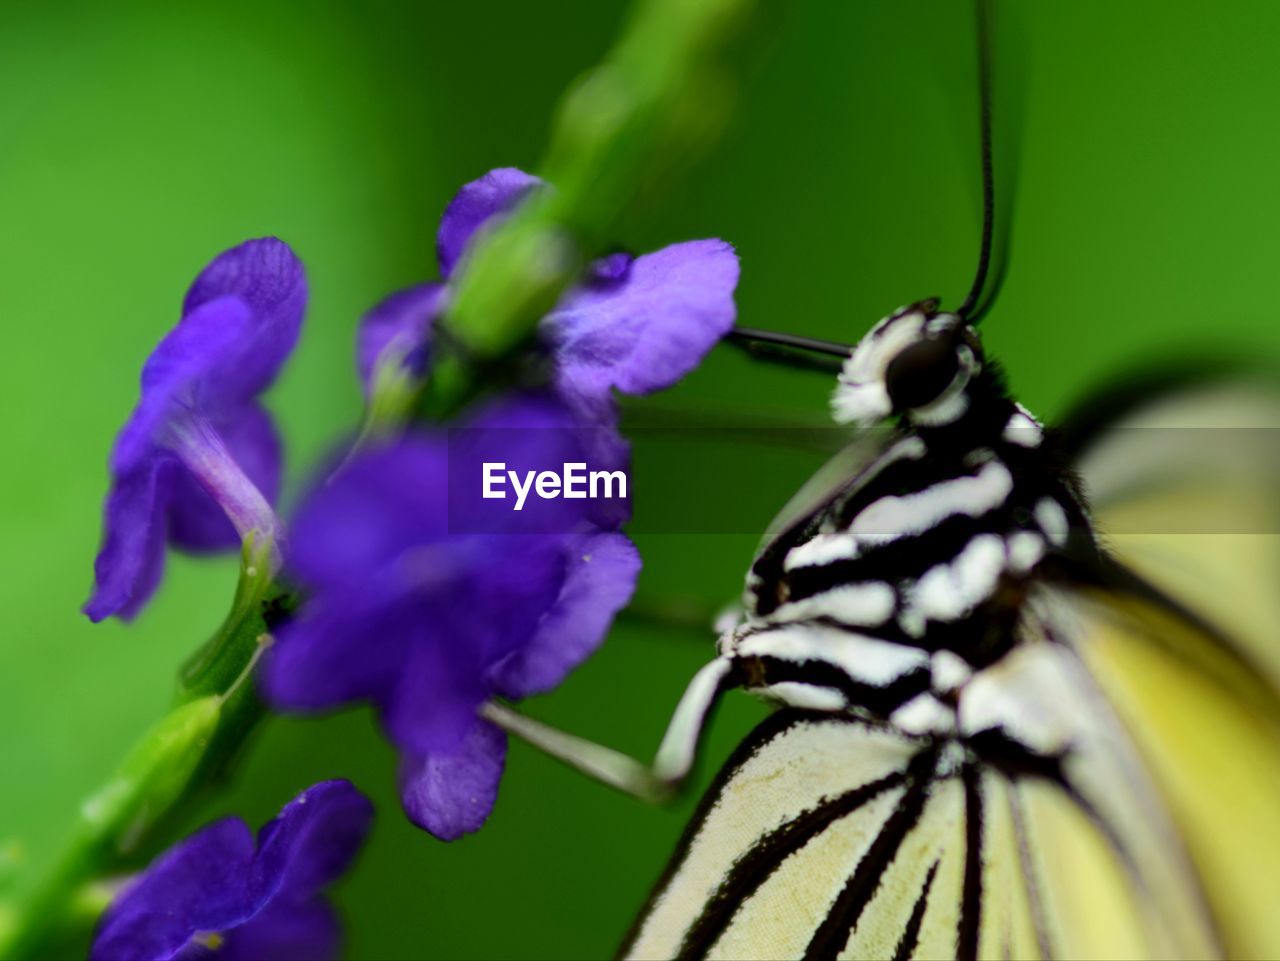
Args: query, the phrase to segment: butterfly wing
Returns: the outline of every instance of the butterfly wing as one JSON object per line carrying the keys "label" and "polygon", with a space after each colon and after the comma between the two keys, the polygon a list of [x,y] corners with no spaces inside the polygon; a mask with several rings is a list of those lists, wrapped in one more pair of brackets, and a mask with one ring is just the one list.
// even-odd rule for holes
{"label": "butterfly wing", "polygon": [[[842,716],[785,710],[767,719],[731,758],[703,803],[621,953],[628,958],[1097,958],[1212,957],[1216,952],[1205,929],[1175,843],[1167,850],[1153,845],[1160,813],[1150,822],[1134,821],[1138,808],[1084,802],[1076,784],[1038,771],[1011,772],[972,762],[963,752]],[[1082,768],[1092,770],[1096,759],[1081,757]]]}
{"label": "butterfly wing", "polygon": [[1123,601],[1108,593],[1070,599],[1081,626],[1074,642],[1152,776],[1191,859],[1224,952],[1229,957],[1280,957],[1280,927],[1273,908],[1280,900],[1280,882],[1273,867],[1280,856],[1280,711],[1270,690],[1242,668],[1231,652],[1222,653],[1215,638],[1202,635],[1192,624],[1142,600]]}
{"label": "butterfly wing", "polygon": [[1280,466],[1275,427],[1280,425],[1280,395],[1265,378],[1207,378],[1170,381],[1167,390],[1150,392],[1144,401],[1112,405],[1124,414],[1077,431],[1076,464],[1099,529],[1114,556],[1157,590],[1147,598],[1113,590],[1080,593],[1071,602],[1085,621],[1076,646],[1132,736],[1173,813],[1201,878],[1227,954],[1239,957],[1280,957],[1280,924],[1273,909],[1280,896],[1280,750]]}
{"label": "butterfly wing", "polygon": [[1280,688],[1280,645],[1275,637],[1280,618],[1280,429],[1280,381],[1260,374],[1203,371],[1147,380],[1147,389],[1105,391],[1066,421],[1067,451],[1095,514],[1095,522],[1110,551],[1125,565],[1218,630],[1239,656]]}
{"label": "butterfly wing", "polygon": [[[921,745],[888,731],[825,715],[785,711],[770,716],[747,738],[725,765],[684,835],[669,866],[623,948],[623,955],[636,958],[797,956],[821,922],[848,875],[847,866],[865,858],[909,791],[916,791]],[[782,867],[805,862],[804,876]]]}
{"label": "butterfly wing", "polygon": [[[856,431],[790,499],[769,525],[763,539],[763,549],[793,530],[847,488],[857,485],[867,470],[883,457],[893,438],[892,432],[884,428],[869,428]],[[827,427],[827,434],[834,433]]]}
{"label": "butterfly wing", "polygon": [[1198,875],[1160,793],[1132,739],[1080,651],[1081,639],[1093,637],[1093,622],[1082,616],[1080,598],[1048,584],[1039,584],[1025,603],[1018,645],[1000,661],[975,676],[960,695],[960,720],[972,751],[1011,781],[1009,796],[1024,872],[1035,894],[1032,901],[1040,954],[1045,957],[1209,958],[1222,953]]}

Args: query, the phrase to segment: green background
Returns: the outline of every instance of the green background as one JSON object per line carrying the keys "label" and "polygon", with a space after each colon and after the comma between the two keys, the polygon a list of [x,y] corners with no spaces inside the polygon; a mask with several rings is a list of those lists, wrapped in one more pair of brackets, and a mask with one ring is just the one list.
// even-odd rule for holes
{"label": "green background", "polygon": [[[135,398],[139,364],[175,319],[185,285],[213,254],[250,236],[278,233],[307,261],[313,298],[301,346],[269,399],[288,439],[290,491],[360,412],[350,346],[358,314],[390,290],[432,276],[435,219],[457,186],[496,165],[536,166],[557,93],[604,52],[624,20],[623,6],[603,3],[22,3],[0,4],[0,298],[3,452],[0,486],[0,838],[21,840],[20,883],[45,864],[77,806],[170,699],[175,665],[221,620],[235,575],[233,561],[173,558],[162,593],[134,625],[90,625],[77,611],[89,587],[109,445]],[[1008,283],[983,332],[1024,402],[1049,417],[1101,376],[1171,352],[1230,344],[1278,353],[1280,4],[1048,3],[1001,5],[998,87],[1002,160],[1018,145],[1016,208]],[[972,270],[978,207],[971,21],[964,3],[804,3],[769,6],[739,49],[738,111],[722,142],[677,189],[615,227],[618,242],[638,251],[693,237],[722,236],[736,244],[744,264],[739,303],[743,323],[847,341],[895,305],[935,293],[956,304]],[[340,890],[353,957],[596,957],[611,951],[669,852],[690,805],[648,810],[516,745],[494,819],[480,835],[446,846],[409,827],[394,800],[392,754],[363,710],[327,719],[273,722],[218,807],[261,822],[299,789],[321,778],[347,775],[375,797],[381,815],[368,853]],[[559,692],[530,706],[541,717],[642,756],[649,755],[686,680],[712,649],[706,636],[625,625]],[[651,403],[667,408],[821,416],[829,384],[820,376],[763,368],[721,349],[680,388]],[[641,534],[644,597],[689,596],[712,608],[736,595],[756,537],[744,535]],[[760,452],[760,471],[692,479],[744,502],[743,531],[762,530],[805,466]],[[721,758],[763,710],[741,695],[719,716],[709,754]],[[672,454],[646,473],[680,472]]]}

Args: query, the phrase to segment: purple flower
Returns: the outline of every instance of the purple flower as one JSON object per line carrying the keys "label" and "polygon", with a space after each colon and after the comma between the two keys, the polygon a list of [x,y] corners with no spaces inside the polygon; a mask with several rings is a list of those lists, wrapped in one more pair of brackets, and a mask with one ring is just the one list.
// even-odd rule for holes
{"label": "purple flower", "polygon": [[242,820],[230,817],[209,825],[162,854],[115,899],[102,918],[89,957],[106,961],[143,961],[150,959],[217,959],[221,961],[336,958],[340,945],[339,924],[322,891],[348,870],[367,833],[373,812],[371,803],[347,781],[323,781],[301,793],[255,836]]}
{"label": "purple flower", "polygon": [[[290,573],[308,597],[296,620],[282,631],[267,658],[262,679],[267,697],[279,709],[315,712],[358,700],[376,704],[383,727],[401,752],[400,789],[406,812],[415,823],[448,840],[480,828],[493,807],[505,758],[506,736],[476,713],[490,698],[518,699],[553,689],[600,645],[615,615],[631,597],[640,564],[637,551],[619,529],[630,514],[625,504],[589,498],[530,501],[519,512],[483,497],[482,464],[497,461],[518,475],[580,462],[609,471],[626,461],[626,446],[615,430],[614,390],[641,394],[668,386],[690,371],[734,322],[738,262],[730,245],[710,240],[676,245],[647,256],[611,255],[592,264],[587,276],[542,322],[541,340],[553,363],[549,393],[508,397],[459,428],[409,436],[390,446],[362,453],[305,501],[290,531]],[[474,237],[542,182],[518,170],[501,168],[464,187],[445,210],[436,241],[443,283],[416,286],[387,298],[362,320],[357,363],[370,399],[388,374],[422,377],[430,370],[434,324],[447,308],[450,279]]]}
{"label": "purple flower", "polygon": [[291,529],[291,574],[310,594],[296,621],[283,629],[265,663],[264,691],[276,707],[313,712],[361,699],[376,704],[386,733],[402,752],[400,783],[405,810],[414,822],[441,838],[452,839],[479,828],[493,807],[505,755],[505,736],[475,713],[493,695],[515,699],[553,689],[600,644],[616,612],[630,599],[640,564],[634,545],[616,529],[627,514],[613,505],[586,499],[537,500],[516,513],[511,502],[481,499],[481,462],[499,460],[519,474],[577,461],[611,469],[600,457],[625,455],[610,429],[605,444],[556,398],[521,394],[501,401],[463,428],[407,437],[396,444],[361,454],[305,501]]}
{"label": "purple flower", "polygon": [[[736,312],[733,296],[740,271],[732,246],[717,239],[675,244],[648,255],[613,254],[593,263],[585,280],[569,292],[542,323],[541,335],[554,360],[556,387],[567,401],[597,421],[608,422],[613,414],[612,388],[627,394],[644,394],[668,387],[690,372],[734,323]],[[420,285],[390,296],[364,317],[358,338],[358,367],[367,393],[372,393],[380,366],[392,364],[420,376],[429,364],[433,325],[447,307],[449,280],[474,235],[512,209],[530,191],[541,186],[539,179],[513,168],[502,168],[464,186],[445,210],[438,232],[437,252],[444,283]]]}
{"label": "purple flower", "polygon": [[187,293],[178,325],[161,341],[142,368],[140,400],[117,438],[110,460],[112,484],[105,503],[103,544],[95,563],[95,588],[83,611],[96,622],[114,614],[128,620],[139,612],[161,580],[166,543],[197,553],[232,548],[253,530],[273,542],[279,537],[272,505],[278,495],[281,461],[280,443],[269,415],[258,404],[257,397],[269,386],[296,342],[306,301],[306,285],[301,263],[283,241],[270,238],[249,241],[219,255],[202,271]]}

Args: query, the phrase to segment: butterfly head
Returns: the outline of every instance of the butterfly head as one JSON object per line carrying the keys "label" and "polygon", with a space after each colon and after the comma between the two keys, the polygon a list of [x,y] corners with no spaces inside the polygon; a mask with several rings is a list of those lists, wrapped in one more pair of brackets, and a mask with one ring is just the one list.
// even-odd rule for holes
{"label": "butterfly head", "polygon": [[927,300],[902,308],[882,320],[860,340],[844,363],[832,401],[833,415],[838,422],[868,427],[899,414],[921,425],[938,425],[956,420],[967,408],[966,388],[983,367],[982,351],[973,327],[957,314],[939,311],[937,300]]}

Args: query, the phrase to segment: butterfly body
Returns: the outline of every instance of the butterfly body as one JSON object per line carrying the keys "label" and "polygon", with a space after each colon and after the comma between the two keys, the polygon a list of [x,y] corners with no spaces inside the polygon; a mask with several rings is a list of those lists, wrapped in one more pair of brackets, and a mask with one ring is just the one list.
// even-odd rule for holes
{"label": "butterfly body", "polygon": [[[756,690],[797,708],[825,706],[893,724],[906,734],[966,734],[963,714],[985,717],[985,712],[961,709],[972,676],[1004,658],[1018,644],[1026,597],[1043,564],[1065,549],[1097,551],[1082,500],[1032,415],[1009,397],[998,371],[986,363],[972,335],[952,343],[949,332],[960,320],[925,303],[898,311],[874,328],[848,362],[835,405],[837,412],[851,409],[843,393],[873,395],[898,356],[926,341],[929,326],[945,331],[944,350],[964,352],[956,364],[945,364],[935,397],[917,392],[922,407],[905,410],[897,428],[865,427],[880,434],[878,456],[771,539],[754,561],[748,580],[746,620],[723,638],[720,646]],[[880,403],[865,416],[878,417],[890,412]]]}
{"label": "butterfly body", "polygon": [[[1081,481],[1106,476],[1092,461],[1125,462],[1125,437],[1095,436],[1089,457],[1066,447],[1011,398],[966,321],[927,302],[895,312],[864,337],[844,365],[832,404],[836,418],[863,428],[849,458],[786,509],[747,575],[746,617],[719,639],[719,657],[696,678],[672,725],[677,732],[700,729],[715,695],[734,686],[765,695],[783,708],[747,739],[716,780],[624,947],[627,957],[742,958],[1218,957],[1267,945],[1280,935],[1267,926],[1224,934],[1222,920],[1244,910],[1212,876],[1237,878],[1256,850],[1280,850],[1280,776],[1248,781],[1257,761],[1231,761],[1221,783],[1178,780],[1180,742],[1161,724],[1143,727],[1164,703],[1224,690],[1250,691],[1247,711],[1228,700],[1208,722],[1239,733],[1250,758],[1270,757],[1267,778],[1280,771],[1280,708],[1274,690],[1250,680],[1249,651],[1214,628],[1222,598],[1203,620],[1125,566],[1097,532]],[[1239,803],[1251,827],[1239,835],[1197,835],[1206,810]],[[1170,695],[1150,687],[1145,672],[1169,670]],[[1161,667],[1145,659],[1165,645]]]}

